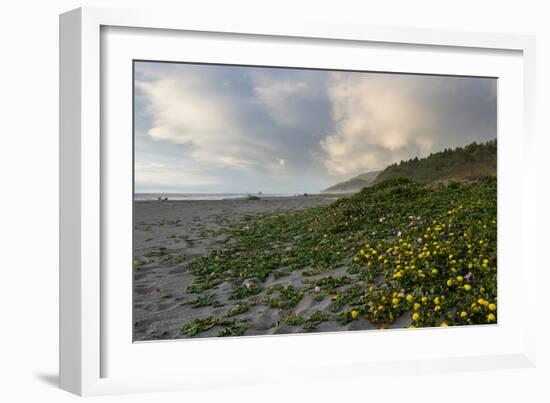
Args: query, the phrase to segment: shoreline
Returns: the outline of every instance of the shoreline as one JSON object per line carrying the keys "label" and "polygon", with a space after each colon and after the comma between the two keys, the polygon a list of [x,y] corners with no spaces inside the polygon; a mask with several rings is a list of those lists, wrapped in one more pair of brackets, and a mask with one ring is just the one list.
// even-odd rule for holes
{"label": "shoreline", "polygon": [[223,197],[223,195],[217,196],[213,195],[210,197],[204,195],[202,199],[200,196],[173,196],[167,195],[167,200],[160,200],[156,198],[147,199],[139,198],[134,198],[134,203],[165,202],[176,202],[199,201],[230,201],[234,200],[247,201],[259,201],[290,200],[313,198],[331,199],[335,200],[341,198],[350,197],[357,192],[341,193],[328,193],[323,193],[307,194],[307,197],[303,194],[293,195],[258,195],[254,194],[246,195],[240,195],[232,197]]}

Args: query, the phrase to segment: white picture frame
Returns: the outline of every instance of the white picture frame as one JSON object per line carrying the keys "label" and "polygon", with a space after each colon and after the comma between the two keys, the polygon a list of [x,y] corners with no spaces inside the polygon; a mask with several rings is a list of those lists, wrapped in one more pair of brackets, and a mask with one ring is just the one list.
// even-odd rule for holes
{"label": "white picture frame", "polygon": [[[96,8],[80,8],[60,16],[60,384],[62,388],[80,395],[128,393],[278,382],[294,382],[298,379],[322,380],[328,368],[342,377],[387,373],[395,374],[525,367],[535,365],[534,322],[529,315],[535,311],[536,265],[534,254],[527,254],[528,243],[525,234],[535,231],[534,187],[534,141],[533,124],[535,83],[534,38],[529,36],[357,26],[322,22],[296,25],[279,21],[219,21],[145,10],[120,10]],[[105,232],[113,215],[125,205],[113,206],[108,195],[117,190],[124,191],[115,178],[128,176],[122,167],[117,176],[108,158],[128,144],[111,141],[110,109],[120,107],[118,100],[122,99],[121,119],[125,119],[131,97],[124,84],[117,88],[101,74],[122,74],[115,67],[133,58],[127,36],[137,35],[139,29],[145,30],[139,46],[146,47],[158,41],[178,41],[178,34],[192,33],[194,40],[215,33],[217,40],[224,37],[250,38],[254,41],[268,40],[283,48],[289,40],[306,47],[316,41],[335,50],[348,45],[356,49],[347,56],[342,54],[341,67],[349,66],[363,45],[395,46],[397,62],[410,47],[434,62],[427,72],[445,74],[471,73],[477,75],[499,69],[506,78],[504,95],[499,96],[499,200],[505,196],[506,202],[499,206],[499,265],[501,261],[500,245],[508,246],[512,231],[522,234],[514,253],[526,256],[521,262],[521,278],[513,279],[508,270],[499,270],[499,326],[471,329],[429,329],[385,332],[352,332],[348,334],[302,335],[215,340],[132,344],[123,328],[132,326],[116,313],[128,308],[122,303],[115,307],[109,292],[125,278],[111,277],[108,271],[110,254]],[[423,346],[415,355],[402,351],[374,354],[327,360],[315,355],[315,349],[343,344],[350,349],[366,340],[379,346],[403,342]],[[212,61],[231,60],[245,64],[256,60],[270,65],[273,55],[265,51],[246,55],[247,40],[242,40],[242,50]],[[137,368],[131,357],[140,354],[140,360],[156,360],[166,369],[155,374]],[[241,361],[235,369],[223,364],[213,373],[198,361],[205,353],[209,359]],[[522,156],[519,173],[501,163],[513,149]],[[483,338],[478,349],[451,348],[457,340],[469,340]],[[121,60],[112,68],[102,58],[114,56],[105,48],[115,47]],[[522,192],[507,193],[506,181],[520,181]],[[439,64],[430,51],[449,53],[449,59]],[[283,344],[293,352],[291,361],[280,360]],[[473,66],[457,69],[455,61],[470,60]],[[420,71],[420,64],[416,67],[394,66],[399,71]],[[486,66],[475,66],[475,60],[489,54]],[[254,356],[271,351],[262,365]],[[116,26],[114,35],[107,43],[104,34]],[[187,362],[174,360],[186,349]],[[242,351],[249,351],[252,357],[242,357]],[[500,143],[500,135],[505,132],[506,142]],[[525,312],[521,321],[516,320],[520,312]],[[122,132],[127,134],[127,126],[120,126]],[[323,64],[323,58],[310,63]],[[190,50],[199,48],[189,42]],[[501,283],[506,293],[501,295]]]}

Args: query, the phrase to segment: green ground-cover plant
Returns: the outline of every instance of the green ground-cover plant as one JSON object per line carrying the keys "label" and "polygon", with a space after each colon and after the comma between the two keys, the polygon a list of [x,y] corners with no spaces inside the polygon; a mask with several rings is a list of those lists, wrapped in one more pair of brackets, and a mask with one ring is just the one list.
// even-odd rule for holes
{"label": "green ground-cover plant", "polygon": [[[365,189],[351,197],[338,200],[331,205],[281,213],[249,215],[243,224],[226,230],[232,241],[196,259],[190,267],[195,279],[188,288],[189,292],[206,293],[224,282],[232,284],[232,297],[238,304],[257,303],[281,310],[279,322],[292,326],[304,326],[305,330],[315,330],[321,317],[305,318],[292,315],[292,310],[306,293],[330,297],[331,301],[324,320],[338,320],[343,323],[362,317],[381,327],[391,325],[396,319],[407,315],[411,327],[495,323],[497,303],[496,284],[496,177],[483,177],[470,180],[423,184],[400,178],[389,179]],[[302,287],[284,283],[285,276],[295,271],[303,274]],[[267,279],[279,278],[283,283],[275,289],[264,286]],[[332,275],[331,270],[347,267],[347,275]]]}
{"label": "green ground-cover plant", "polygon": [[252,304],[244,302],[246,303],[238,303],[225,313],[224,317],[230,317],[247,312],[249,310]]}
{"label": "green ground-cover plant", "polygon": [[225,319],[217,319],[210,315],[209,317],[201,319],[196,319],[187,323],[182,326],[181,331],[182,334],[190,337],[202,332],[209,330],[216,326],[220,326],[224,327],[218,332],[218,337],[229,336],[240,336],[247,330],[247,323],[238,319],[231,320]]}

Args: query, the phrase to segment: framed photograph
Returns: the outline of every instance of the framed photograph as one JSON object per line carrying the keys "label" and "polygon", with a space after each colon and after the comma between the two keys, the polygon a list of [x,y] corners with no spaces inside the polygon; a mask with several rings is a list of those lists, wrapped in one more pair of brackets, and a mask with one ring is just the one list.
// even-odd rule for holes
{"label": "framed photograph", "polygon": [[526,234],[534,230],[532,137],[534,40],[528,36],[364,27],[314,23],[297,26],[264,21],[240,23],[218,22],[141,11],[86,8],[64,13],[60,19],[60,209],[60,381],[63,388],[82,395],[215,387],[313,379],[340,377],[533,366],[534,359],[533,323],[536,258],[529,252]]}

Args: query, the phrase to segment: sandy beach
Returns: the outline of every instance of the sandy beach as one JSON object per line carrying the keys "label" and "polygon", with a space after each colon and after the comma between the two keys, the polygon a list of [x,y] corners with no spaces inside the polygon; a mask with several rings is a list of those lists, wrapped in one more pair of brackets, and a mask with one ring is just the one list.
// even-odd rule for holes
{"label": "sandy beach", "polygon": [[135,201],[134,216],[134,341],[196,337],[237,336],[479,324],[496,322],[496,179],[487,177],[470,182],[426,185],[403,179],[390,180],[350,196],[323,195],[198,201]]}
{"label": "sandy beach", "polygon": [[[199,318],[222,317],[238,304],[231,297],[232,285],[227,282],[222,283],[213,289],[214,303],[200,306],[200,294],[188,292],[187,287],[194,280],[189,265],[198,257],[206,254],[208,250],[222,247],[232,241],[224,232],[226,228],[243,226],[245,217],[256,214],[277,213],[329,204],[335,202],[335,197],[330,195],[265,198],[258,200],[235,199],[231,200],[183,201],[139,201],[135,203],[134,267],[134,341],[147,340],[185,338],[181,331],[182,324]],[[334,277],[346,275],[346,267],[339,267],[315,276],[303,276],[303,270],[294,270],[289,275],[279,278],[269,275],[262,285],[263,292],[246,299],[252,305],[248,311],[231,317],[247,322],[247,328],[243,335],[254,335],[305,332],[303,326],[291,326],[279,323],[288,310],[270,307],[261,303],[265,293],[277,286],[291,286],[296,291],[304,290],[309,282],[324,277]],[[327,309],[331,302],[330,295],[320,299],[305,293],[293,311],[298,315],[306,317],[317,311]],[[336,321],[322,321],[314,331],[335,331],[355,329],[368,329],[373,327],[367,320],[361,319],[342,326]],[[219,325],[197,335],[201,337],[216,336],[221,329]],[[346,284],[338,289],[344,289],[350,286]]]}

